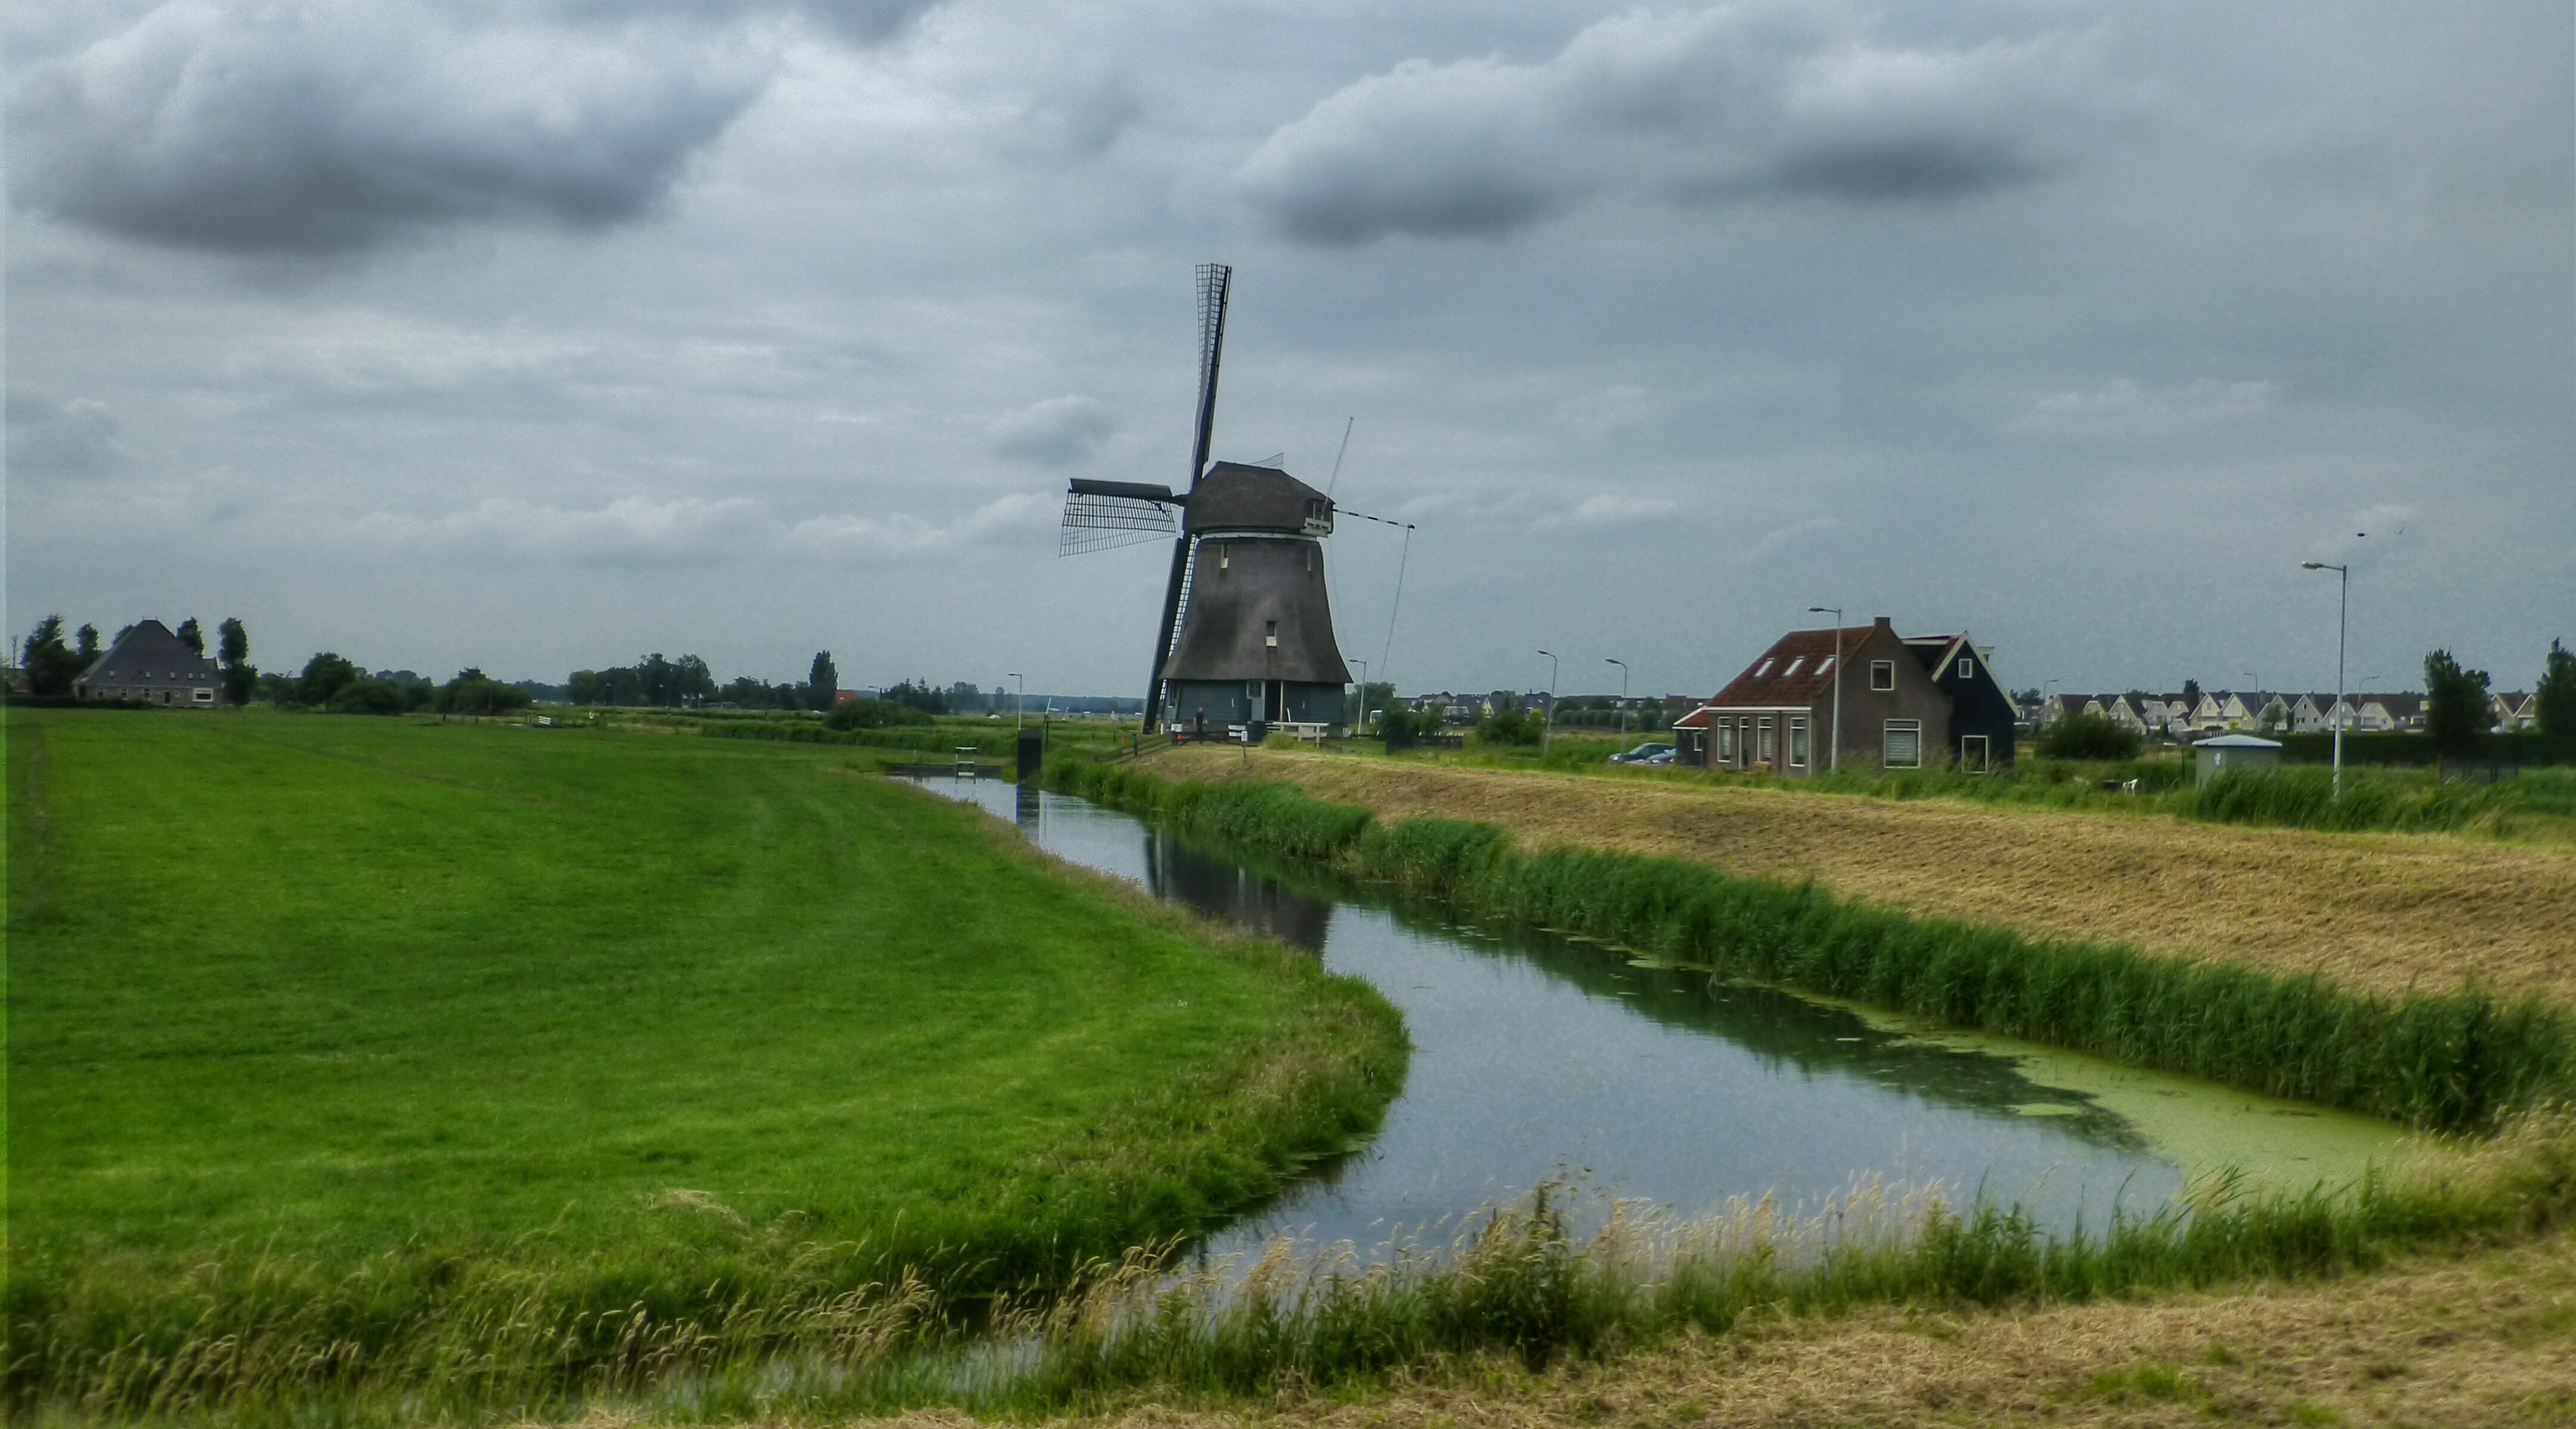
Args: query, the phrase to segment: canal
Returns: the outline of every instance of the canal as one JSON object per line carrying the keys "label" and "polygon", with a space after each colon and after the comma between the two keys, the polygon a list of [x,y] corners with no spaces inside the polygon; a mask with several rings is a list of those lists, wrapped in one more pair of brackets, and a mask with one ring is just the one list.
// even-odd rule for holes
{"label": "canal", "polygon": [[925,788],[984,806],[1059,858],[1136,881],[1160,896],[1315,954],[1331,970],[1367,980],[1400,1009],[1414,1046],[1406,1083],[1374,1141],[1315,1169],[1280,1198],[1211,1238],[1211,1254],[1256,1250],[1283,1233],[1322,1244],[1446,1239],[1465,1219],[1553,1181],[1576,1190],[1579,1221],[1596,1221],[1614,1198],[1642,1200],[1686,1216],[1714,1211],[1737,1196],[1813,1211],[1860,1184],[1934,1188],[1952,1203],[2020,1204],[2054,1233],[2165,1208],[2193,1175],[2231,1165],[2273,1185],[2345,1184],[2396,1152],[2402,1131],[2385,1123],[2035,1047],[1905,1024],[1877,1014],[1663,964],[1594,942],[1466,920],[1451,910],[1187,842],[1117,810],[995,781],[927,778]]}

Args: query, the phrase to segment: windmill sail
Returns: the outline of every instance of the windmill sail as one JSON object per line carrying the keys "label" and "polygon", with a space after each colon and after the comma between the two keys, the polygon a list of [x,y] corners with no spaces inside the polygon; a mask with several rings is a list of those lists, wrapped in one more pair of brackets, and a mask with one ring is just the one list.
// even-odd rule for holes
{"label": "windmill sail", "polygon": [[1183,501],[1164,486],[1076,479],[1069,485],[1059,530],[1059,555],[1072,555],[1122,547],[1172,537],[1178,532],[1174,514]]}

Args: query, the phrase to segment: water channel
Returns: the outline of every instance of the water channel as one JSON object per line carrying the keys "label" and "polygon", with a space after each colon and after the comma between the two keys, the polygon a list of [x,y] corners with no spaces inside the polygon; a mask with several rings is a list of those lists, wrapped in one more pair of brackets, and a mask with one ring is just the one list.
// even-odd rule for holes
{"label": "water channel", "polygon": [[2020,1204],[2055,1233],[2164,1208],[2194,1173],[2230,1164],[2276,1184],[2346,1183],[2395,1154],[2402,1132],[2390,1124],[1996,1039],[1938,1032],[1872,1013],[1656,963],[1597,943],[1467,921],[1450,911],[1192,844],[1110,808],[1000,782],[930,778],[923,785],[1011,820],[1054,856],[1142,883],[1156,894],[1316,954],[1330,970],[1366,979],[1401,1010],[1414,1047],[1405,1085],[1373,1142],[1315,1170],[1276,1201],[1211,1238],[1210,1253],[1255,1252],[1278,1234],[1371,1247],[1402,1235],[1443,1240],[1465,1219],[1552,1180],[1579,1189],[1586,1218],[1601,1215],[1612,1198],[1639,1198],[1686,1216],[1715,1210],[1737,1195],[1813,1208],[1871,1178],[1906,1187],[1936,1183],[1950,1203]]}

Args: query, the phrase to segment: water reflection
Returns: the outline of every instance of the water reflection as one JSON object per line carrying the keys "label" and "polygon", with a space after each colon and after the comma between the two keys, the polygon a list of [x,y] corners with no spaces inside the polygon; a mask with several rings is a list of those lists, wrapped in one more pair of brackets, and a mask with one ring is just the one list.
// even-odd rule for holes
{"label": "water reflection", "polygon": [[1252,1249],[1281,1231],[1373,1244],[1397,1228],[1437,1227],[1524,1193],[1542,1180],[1576,1180],[1600,1195],[1636,1196],[1696,1214],[1739,1194],[1813,1203],[1874,1175],[1898,1182],[1939,1181],[1957,1196],[2023,1202],[2051,1228],[2105,1224],[2115,1207],[2153,1211],[2182,1183],[2179,1170],[2149,1151],[2128,1123],[2077,1094],[2034,1086],[2010,1059],[1905,1040],[1840,1009],[1641,960],[1599,943],[1465,922],[1441,906],[1393,901],[1380,889],[1342,887],[1255,856],[1191,845],[1112,810],[987,782],[930,780],[929,786],[1015,818],[1035,842],[1066,859],[1135,879],[1159,895],[1318,954],[1332,970],[1366,979],[1401,1010],[1415,1047],[1405,1086],[1375,1141],[1304,1179],[1280,1200],[1211,1238],[1212,1252]]}

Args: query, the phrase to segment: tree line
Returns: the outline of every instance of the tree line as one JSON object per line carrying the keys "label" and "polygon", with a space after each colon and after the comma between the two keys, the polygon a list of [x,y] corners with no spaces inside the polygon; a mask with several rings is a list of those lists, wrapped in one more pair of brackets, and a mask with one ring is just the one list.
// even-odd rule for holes
{"label": "tree line", "polygon": [[[528,689],[495,680],[471,666],[443,685],[406,670],[369,673],[336,652],[317,652],[297,675],[262,671],[250,661],[251,640],[241,619],[228,617],[217,625],[217,659],[221,702],[239,707],[257,699],[285,708],[386,715],[433,709],[443,713],[486,714],[527,707],[533,700]],[[57,613],[44,616],[22,644],[20,654],[29,694],[40,699],[71,699],[79,676],[136,628],[130,623],[104,642],[96,626],[84,623],[66,639],[64,618]],[[206,640],[199,620],[190,616],[171,632],[195,656],[206,657]]]}

